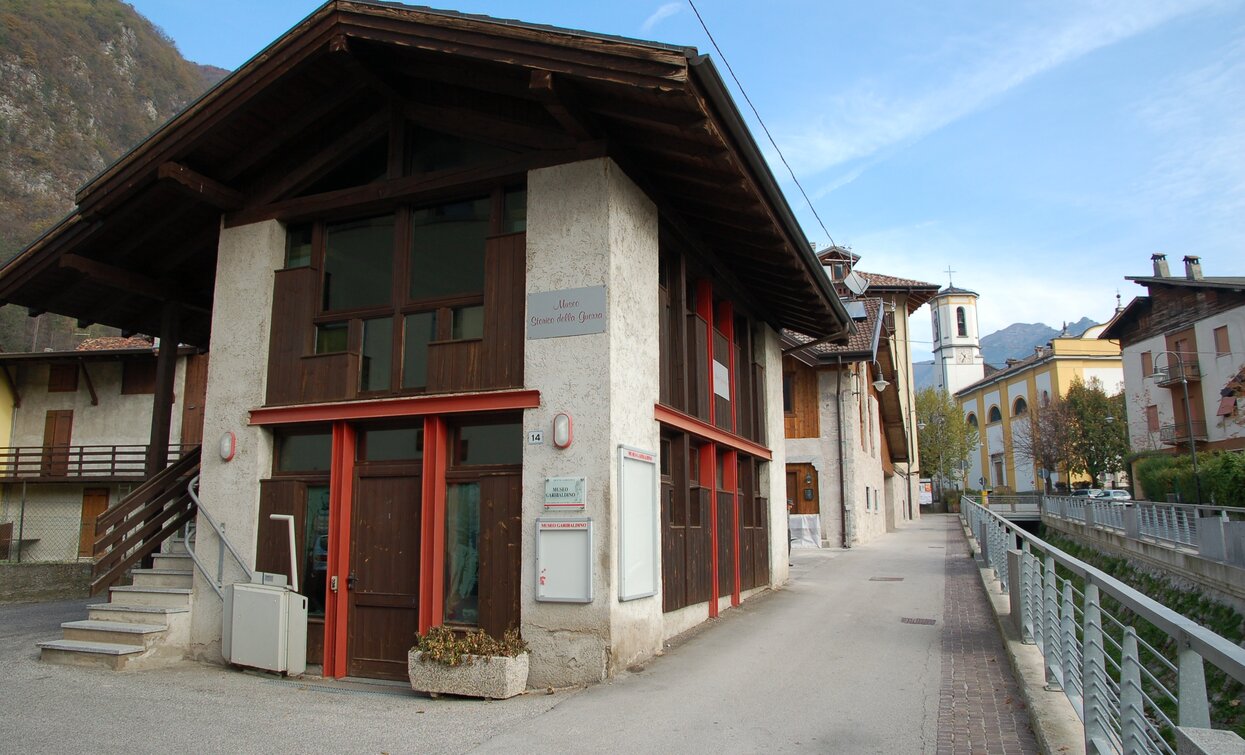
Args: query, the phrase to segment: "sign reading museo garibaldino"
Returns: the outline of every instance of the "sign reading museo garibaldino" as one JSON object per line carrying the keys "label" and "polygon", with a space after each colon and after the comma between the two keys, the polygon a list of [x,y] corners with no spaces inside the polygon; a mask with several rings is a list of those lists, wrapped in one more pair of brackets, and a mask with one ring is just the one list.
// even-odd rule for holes
{"label": "sign reading museo garibaldino", "polygon": [[532,293],[527,296],[527,321],[526,336],[528,340],[601,333],[606,331],[606,291],[604,285],[555,291]]}

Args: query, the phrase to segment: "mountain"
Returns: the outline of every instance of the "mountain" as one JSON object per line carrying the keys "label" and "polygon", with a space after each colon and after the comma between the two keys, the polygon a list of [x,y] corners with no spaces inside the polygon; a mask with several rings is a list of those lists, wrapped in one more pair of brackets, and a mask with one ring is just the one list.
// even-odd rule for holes
{"label": "mountain", "polygon": [[[73,208],[73,192],[227,73],[221,69],[187,62],[165,34],[121,0],[0,0],[0,262],[6,261]],[[40,346],[66,347],[61,338],[45,339],[51,335],[66,336],[65,322],[35,324],[24,312],[0,310],[0,349],[30,351],[37,333]]]}
{"label": "mountain", "polygon": [[[1041,323],[1015,323],[981,338],[981,349],[984,361],[988,364],[1001,368],[1005,366],[1007,359],[1021,359],[1033,354],[1035,347],[1044,345],[1059,335],[1061,331]],[[1076,322],[1067,324],[1068,334],[1075,337],[1082,334],[1091,327],[1098,324],[1087,317],[1083,317]]]}
{"label": "mountain", "polygon": [[[1062,332],[1041,323],[1015,323],[981,338],[981,348],[984,360],[988,364],[1001,368],[1005,366],[1007,359],[1022,359],[1033,354],[1035,347],[1044,345]],[[912,363],[915,390],[936,385],[937,377],[933,360]],[[1097,323],[1086,316],[1073,323],[1066,324],[1069,336],[1079,336]]]}

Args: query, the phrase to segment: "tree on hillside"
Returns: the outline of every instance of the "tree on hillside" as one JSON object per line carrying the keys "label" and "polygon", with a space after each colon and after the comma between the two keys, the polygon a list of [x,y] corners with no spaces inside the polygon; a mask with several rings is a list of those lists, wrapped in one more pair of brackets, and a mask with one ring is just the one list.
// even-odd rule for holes
{"label": "tree on hillside", "polygon": [[1015,456],[1029,460],[1034,468],[1046,471],[1043,475],[1047,492],[1051,491],[1051,473],[1063,470],[1065,475],[1075,456],[1076,422],[1067,403],[1057,399],[1044,406],[1035,404],[1028,409],[1026,417],[1019,420],[1013,420],[1013,434],[1012,443]]}
{"label": "tree on hillside", "polygon": [[953,397],[933,387],[928,387],[918,392],[916,398],[920,468],[922,475],[942,480],[951,479],[962,482],[962,470],[970,455],[978,446],[978,431],[967,423],[962,412]]}
{"label": "tree on hillside", "polygon": [[1075,378],[1064,400],[1074,421],[1075,432],[1072,447],[1074,452],[1069,471],[1086,473],[1096,484],[1102,474],[1120,472],[1124,467],[1124,457],[1129,453],[1124,395],[1107,396],[1098,378],[1093,378],[1087,383]]}

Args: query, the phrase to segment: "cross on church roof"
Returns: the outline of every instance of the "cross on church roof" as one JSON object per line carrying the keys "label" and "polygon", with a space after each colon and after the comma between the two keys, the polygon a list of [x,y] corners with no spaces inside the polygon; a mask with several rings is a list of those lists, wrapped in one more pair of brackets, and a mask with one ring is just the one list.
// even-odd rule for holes
{"label": "cross on church roof", "polygon": [[951,269],[950,264],[945,272],[948,274],[949,282],[949,289],[954,287],[952,276],[955,271]]}

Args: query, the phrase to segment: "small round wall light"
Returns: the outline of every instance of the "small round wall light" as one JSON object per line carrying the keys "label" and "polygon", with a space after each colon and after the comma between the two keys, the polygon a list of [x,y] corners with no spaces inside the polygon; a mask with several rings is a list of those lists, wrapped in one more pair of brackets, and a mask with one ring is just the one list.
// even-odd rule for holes
{"label": "small round wall light", "polygon": [[571,444],[573,439],[573,421],[569,414],[564,412],[556,414],[553,419],[552,438],[554,446],[560,449],[568,448]]}
{"label": "small round wall light", "polygon": [[230,431],[226,431],[221,435],[219,443],[219,453],[222,460],[228,462],[234,458],[236,451],[236,437],[234,433]]}

